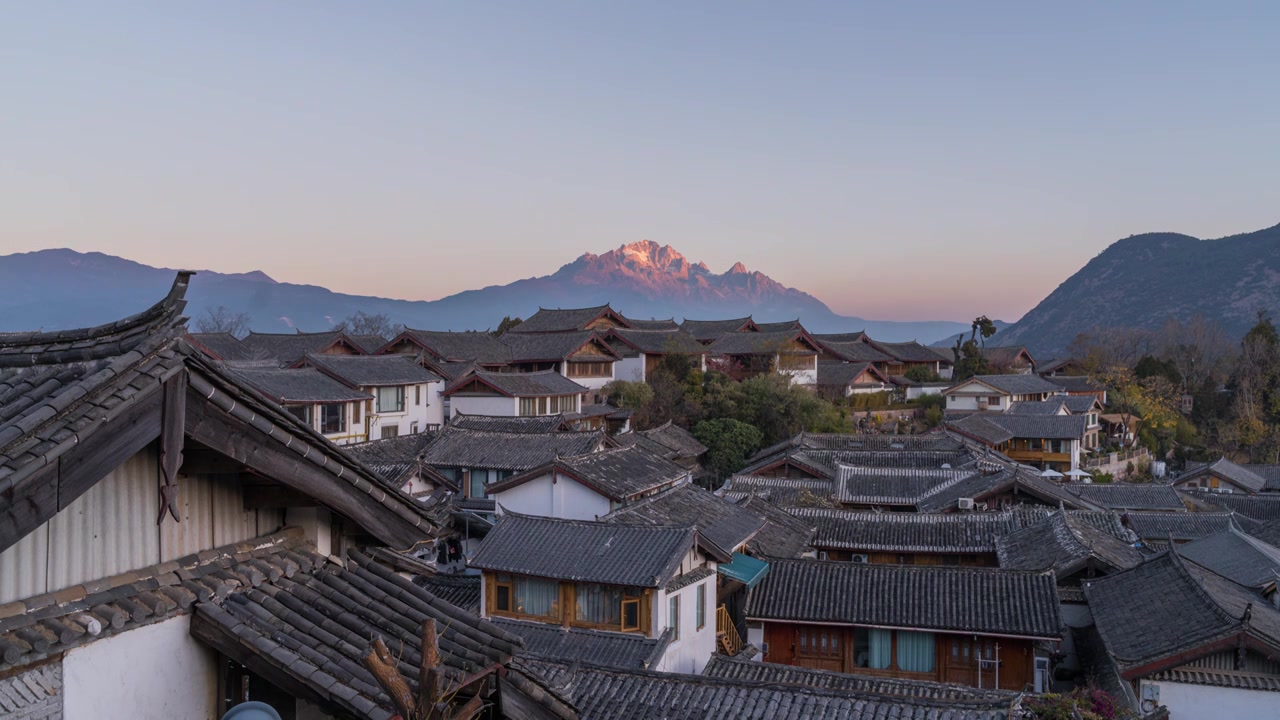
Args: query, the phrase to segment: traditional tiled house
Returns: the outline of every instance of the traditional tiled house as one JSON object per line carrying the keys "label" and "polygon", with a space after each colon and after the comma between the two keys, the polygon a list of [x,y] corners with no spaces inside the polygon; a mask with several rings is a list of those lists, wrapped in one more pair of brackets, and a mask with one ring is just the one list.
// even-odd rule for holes
{"label": "traditional tiled house", "polygon": [[708,345],[726,334],[744,332],[757,332],[758,328],[750,316],[744,318],[717,320],[705,320],[685,319],[680,323],[680,328],[704,345]]}
{"label": "traditional tiled house", "polygon": [[289,369],[246,364],[232,364],[228,371],[242,382],[252,387],[308,426],[338,445],[362,442],[369,439],[364,419],[369,395],[334,379],[313,368]]}
{"label": "traditional tiled house", "polygon": [[557,416],[581,411],[583,394],[587,389],[554,371],[519,373],[474,371],[456,379],[446,387],[441,396],[449,400],[449,412],[453,414],[504,416]]}
{"label": "traditional tiled house", "polygon": [[272,360],[282,367],[290,366],[308,354],[325,355],[361,355],[366,354],[362,348],[343,333],[336,331],[307,333],[300,332],[290,333],[250,333],[239,342],[248,353],[251,360]]}
{"label": "traditional tiled house", "polygon": [[1240,529],[1233,521],[1227,529],[1177,546],[1176,550],[1179,555],[1238,584],[1252,589],[1269,598],[1273,604],[1280,605],[1280,598],[1276,594],[1276,585],[1280,578],[1280,549]]}
{"label": "traditional tiled house", "polygon": [[1201,509],[1233,511],[1242,516],[1261,522],[1280,521],[1280,494],[1266,493],[1255,495],[1248,495],[1237,493],[1224,493],[1207,489],[1179,489],[1179,495]]}
{"label": "traditional tiled house", "polygon": [[676,463],[636,447],[605,450],[572,457],[560,456],[544,464],[492,484],[486,490],[493,499],[499,513],[510,511],[528,515],[586,520],[595,520],[626,504],[690,480],[690,472]]}
{"label": "traditional tiled house", "polygon": [[945,514],[923,513],[892,513],[812,507],[790,507],[788,512],[815,525],[817,530],[810,544],[818,551],[818,558],[876,564],[983,566],[997,567],[996,538],[1018,531],[1018,520],[1011,511]]}
{"label": "traditional tiled house", "polygon": [[429,492],[443,486],[454,493],[462,489],[452,480],[443,476],[422,462],[422,456],[425,450],[435,439],[434,432],[424,432],[342,446],[343,451],[348,455],[355,458],[388,481],[412,495]]}
{"label": "traditional tiled house", "polygon": [[791,376],[794,383],[804,386],[814,386],[817,381],[817,359],[819,352],[816,342],[803,331],[786,330],[773,332],[742,332],[726,334],[706,346],[709,353],[708,367],[718,370],[738,379],[775,371]]}
{"label": "traditional tiled house", "polygon": [[1061,388],[1053,382],[1034,375],[981,375],[971,377],[954,385],[943,392],[947,411],[972,412],[1004,412],[1014,402],[1042,401],[1059,392]]}
{"label": "traditional tiled house", "polygon": [[820,360],[817,365],[816,385],[817,391],[825,397],[842,398],[857,394],[888,392],[893,389],[890,379],[869,362],[855,363],[824,361]]}
{"label": "traditional tiled house", "polygon": [[983,444],[1017,462],[1042,469],[1065,473],[1079,469],[1086,436],[1089,432],[1089,416],[1063,415],[1036,415],[1004,412],[1000,413],[975,413],[947,422],[946,429]]}
{"label": "traditional tiled house", "polygon": [[1262,524],[1232,512],[1134,511],[1126,511],[1122,517],[1123,522],[1146,547],[1159,550],[1165,549],[1171,539],[1174,544],[1181,544],[1224,531],[1235,525],[1243,527],[1248,533],[1258,529]]}
{"label": "traditional tiled house", "polygon": [[1116,511],[1143,510],[1158,511],[1182,511],[1187,509],[1172,486],[1147,483],[1116,483],[1104,484],[1082,483],[1067,483],[1062,486],[1067,491],[1092,503]]}
{"label": "traditional tiled house", "polygon": [[715,649],[714,586],[717,563],[729,560],[728,554],[703,539],[694,527],[655,527],[530,517],[507,513],[485,539],[469,564],[483,572],[482,616],[640,635],[656,639],[669,630],[670,639],[655,669],[676,672],[699,672]]}
{"label": "traditional tiled house", "polygon": [[444,423],[443,404],[439,399],[445,384],[443,378],[427,370],[410,358],[400,355],[363,356],[308,355],[297,363],[294,367],[311,367],[349,387],[363,392],[372,398],[365,401],[362,434],[371,439],[381,439],[439,429]]}
{"label": "traditional tiled house", "polygon": [[1260,493],[1280,492],[1280,466],[1272,465],[1239,465],[1224,457],[1211,463],[1192,468],[1174,480],[1173,485],[1180,489],[1207,489],[1224,492],[1255,494]]}
{"label": "traditional tiled house", "polygon": [[253,353],[246,347],[233,334],[222,332],[224,333],[187,333],[187,339],[192,345],[214,359],[232,362],[254,360]]}
{"label": "traditional tiled house", "polygon": [[458,363],[473,363],[482,370],[497,370],[509,365],[511,358],[510,348],[499,339],[487,332],[453,332],[406,329],[384,346],[380,352],[384,354],[393,353],[422,356],[435,363],[453,364]]}
{"label": "traditional tiled house", "polygon": [[981,355],[993,372],[1005,374],[1031,374],[1036,366],[1035,360],[1025,346],[985,347],[980,348]]}
{"label": "traditional tiled house", "polygon": [[584,397],[592,402],[599,402],[599,389],[614,379],[614,364],[622,358],[594,331],[555,333],[508,333],[501,339],[511,350],[511,370],[522,374],[543,371],[554,371],[582,386]]}
{"label": "traditional tiled house", "polygon": [[605,335],[610,345],[621,358],[616,364],[614,374],[617,379],[631,381],[644,381],[651,377],[653,372],[667,357],[677,356],[685,359],[690,367],[705,371],[707,348],[690,334],[680,330],[650,330],[615,328]]}
{"label": "traditional tiled house", "polygon": [[626,319],[627,325],[633,329],[640,330],[674,331],[680,329],[680,325],[673,318],[663,319],[650,319],[644,320],[630,317]]}
{"label": "traditional tiled house", "polygon": [[1133,705],[1146,713],[1167,706],[1170,718],[1259,718],[1274,715],[1280,684],[1280,612],[1264,596],[1185,559],[1178,552],[1167,552],[1124,572],[1085,582],[1084,591],[1101,639],[1104,661],[1121,677],[1121,688]]}
{"label": "traditional tiled house", "polygon": [[828,670],[1017,690],[1047,688],[1048,657],[1062,636],[1057,589],[1053,574],[990,569],[876,565],[810,560],[782,560],[771,563],[770,573],[750,595],[746,611],[751,642],[764,650],[764,661]]}
{"label": "traditional tiled house", "polygon": [[[218,717],[234,702],[266,699],[286,716],[387,718],[391,703],[360,663],[372,636],[405,638],[406,653],[417,653],[416,627],[426,616],[438,619],[445,676],[467,697],[479,689],[466,675],[507,665],[518,640],[444,605],[354,548],[370,541],[403,550],[433,543],[441,527],[423,507],[186,341],[181,314],[189,273],[180,273],[168,298],[142,313],[100,327],[47,333],[17,333],[0,336],[0,671],[0,712],[12,718]],[[479,690],[496,703],[496,685]]]}
{"label": "traditional tiled house", "polygon": [[527,334],[560,333],[583,331],[593,331],[604,332],[617,327],[627,328],[632,326],[629,320],[607,305],[597,307],[570,309],[549,309],[543,308],[511,329],[508,334]]}
{"label": "traditional tiled house", "polygon": [[625,432],[614,436],[613,441],[620,446],[636,445],[653,454],[669,459],[690,471],[696,479],[702,472],[700,461],[708,448],[700,442],[688,431],[668,421],[661,426],[643,431]]}

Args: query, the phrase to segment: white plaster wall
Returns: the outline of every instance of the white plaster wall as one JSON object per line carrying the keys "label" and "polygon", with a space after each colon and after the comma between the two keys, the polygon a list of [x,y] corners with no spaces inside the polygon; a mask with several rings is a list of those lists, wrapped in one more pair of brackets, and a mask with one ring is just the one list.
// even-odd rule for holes
{"label": "white plaster wall", "polygon": [[[716,575],[711,576],[671,594],[659,590],[655,595],[660,599],[655,609],[656,635],[669,625],[669,598],[673,595],[680,596],[680,639],[671,642],[657,665],[659,671],[681,673],[700,674],[711,656],[716,650],[715,644],[716,632],[715,604],[716,598],[715,583]],[[696,626],[696,588],[701,585],[706,588],[705,626],[699,631]]]}
{"label": "white plaster wall", "polygon": [[941,386],[906,386],[906,400],[913,400],[926,395],[941,393],[946,388]]}
{"label": "white plaster wall", "polygon": [[[1171,720],[1251,720],[1276,717],[1280,701],[1275,692],[1261,691],[1167,682],[1154,683],[1160,687],[1159,703],[1169,708]],[[1151,681],[1142,681],[1143,686]]]}
{"label": "white plaster wall", "polygon": [[947,395],[947,409],[956,410],[978,410],[978,405],[977,398],[973,396],[965,396]]}
{"label": "white plaster wall", "polygon": [[608,513],[611,508],[609,499],[567,477],[560,474],[554,484],[550,473],[544,477],[530,481],[492,496],[499,507],[499,513],[505,510],[526,514],[567,519],[593,520]]}
{"label": "white plaster wall", "polygon": [[468,415],[482,415],[506,417],[515,417],[518,413],[518,399],[504,396],[476,396],[454,395],[451,399],[451,417],[460,413]]}
{"label": "white plaster wall", "polygon": [[638,356],[633,358],[624,358],[614,364],[614,375],[616,379],[627,381],[642,381],[645,379],[644,374],[644,354]]}
{"label": "white plaster wall", "polygon": [[[396,426],[400,435],[412,434],[413,423],[417,423],[419,432],[426,430],[429,424],[443,424],[443,406],[439,393],[443,388],[443,383],[429,383],[431,384],[411,385],[405,387],[405,411],[397,413],[380,413],[376,411],[376,399],[374,403],[375,412],[370,413],[371,422],[370,439],[381,439],[381,428],[387,426]],[[376,398],[376,390],[369,387],[370,393]],[[419,396],[421,400],[418,404],[414,402]]]}
{"label": "white plaster wall", "polygon": [[164,718],[168,720],[210,720],[216,718],[217,690],[215,653],[189,635],[190,615],[182,615],[162,622],[132,630],[69,651],[63,658],[65,720],[135,720],[139,718]]}
{"label": "white plaster wall", "polygon": [[616,363],[609,363],[610,367],[610,375],[606,377],[591,377],[587,378],[573,377],[569,377],[570,380],[592,391],[599,390],[614,379],[617,371],[616,364]]}
{"label": "white plaster wall", "polygon": [[442,426],[444,422],[444,403],[441,394],[445,387],[445,382],[434,382],[426,385],[424,392],[424,401],[425,407],[423,413],[424,422],[428,425]]}

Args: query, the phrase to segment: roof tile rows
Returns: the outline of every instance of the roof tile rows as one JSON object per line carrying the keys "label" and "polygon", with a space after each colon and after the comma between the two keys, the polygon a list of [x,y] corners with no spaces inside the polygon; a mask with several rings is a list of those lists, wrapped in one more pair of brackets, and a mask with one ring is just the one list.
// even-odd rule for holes
{"label": "roof tile rows", "polygon": [[788,513],[817,525],[817,532],[811,543],[817,548],[877,552],[918,553],[995,553],[995,537],[1018,530],[1018,521],[1012,512],[927,514],[923,513],[892,513],[809,507],[791,507]]}
{"label": "roof tile rows", "polygon": [[684,483],[674,488],[629,504],[605,516],[606,521],[624,524],[643,524],[665,526],[696,526],[703,536],[727,552],[735,551],[762,530],[766,519],[748,508],[718,496],[691,483]]}
{"label": "roof tile rows", "polygon": [[604,443],[604,432],[561,432],[543,433],[470,430],[450,425],[438,432],[434,440],[423,452],[424,463],[439,468],[469,468],[507,470],[521,472],[547,464],[559,456],[579,456],[598,451]]}

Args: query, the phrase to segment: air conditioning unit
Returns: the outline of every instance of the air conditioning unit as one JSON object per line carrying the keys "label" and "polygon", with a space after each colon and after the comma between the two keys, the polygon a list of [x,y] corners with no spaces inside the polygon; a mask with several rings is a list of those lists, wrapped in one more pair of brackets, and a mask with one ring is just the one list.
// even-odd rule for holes
{"label": "air conditioning unit", "polygon": [[974,510],[975,502],[973,498],[958,498],[958,509],[963,510]]}
{"label": "air conditioning unit", "polygon": [[870,561],[868,555],[864,554],[855,554],[851,556],[851,562],[861,564],[866,564]]}

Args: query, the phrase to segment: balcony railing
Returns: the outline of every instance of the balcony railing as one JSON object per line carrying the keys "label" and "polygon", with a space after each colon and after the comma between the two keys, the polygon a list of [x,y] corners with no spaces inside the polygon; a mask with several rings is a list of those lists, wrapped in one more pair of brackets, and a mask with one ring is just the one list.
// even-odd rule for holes
{"label": "balcony railing", "polygon": [[736,656],[742,650],[742,640],[725,606],[719,605],[717,611],[717,645],[719,651],[729,656]]}

